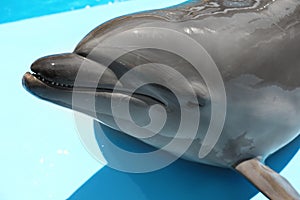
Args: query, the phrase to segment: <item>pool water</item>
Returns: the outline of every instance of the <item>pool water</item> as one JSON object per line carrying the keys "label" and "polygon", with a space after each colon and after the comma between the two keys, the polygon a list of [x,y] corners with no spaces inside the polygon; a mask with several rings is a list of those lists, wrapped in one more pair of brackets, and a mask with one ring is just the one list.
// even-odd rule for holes
{"label": "pool water", "polygon": [[35,17],[52,14],[62,12],[75,10],[84,8],[88,8],[99,5],[112,4],[116,2],[127,1],[125,0],[68,0],[61,1],[61,0],[34,0],[28,1],[24,0],[18,1],[6,0],[2,0],[0,8],[0,23],[6,23],[24,19]]}
{"label": "pool water", "polygon": [[[179,3],[184,0],[130,0],[122,2],[109,4],[105,1],[101,1],[102,5],[94,6],[96,1],[77,1],[81,3],[73,3],[76,1],[66,1],[54,11],[52,7],[56,1],[28,1],[26,5],[23,1],[14,1],[3,0],[1,5],[0,12],[0,42],[1,46],[0,51],[1,63],[0,67],[2,72],[0,88],[1,94],[1,109],[0,156],[1,160],[0,173],[0,200],[31,200],[90,199],[167,199],[219,199],[227,195],[232,195],[232,199],[241,199],[246,196],[233,196],[247,194],[247,199],[265,199],[260,193],[253,197],[258,192],[239,175],[224,170],[191,164],[180,160],[167,168],[154,173],[133,175],[119,172],[110,169],[93,159],[80,142],[74,122],[73,113],[68,110],[38,99],[24,90],[21,83],[22,76],[29,68],[32,62],[41,56],[73,51],[77,43],[91,30],[100,24],[114,17],[143,10],[165,7]],[[281,172],[280,168],[276,169],[291,182],[300,191],[300,152],[296,154],[293,159],[286,155],[295,153],[299,150],[300,141],[299,137],[293,144],[276,158],[276,162],[289,163]],[[57,14],[52,13],[71,10],[73,4],[74,8],[86,8]],[[36,9],[42,12],[36,12],[31,9]],[[2,12],[2,9],[11,10]],[[87,4],[94,7],[86,7]]]}

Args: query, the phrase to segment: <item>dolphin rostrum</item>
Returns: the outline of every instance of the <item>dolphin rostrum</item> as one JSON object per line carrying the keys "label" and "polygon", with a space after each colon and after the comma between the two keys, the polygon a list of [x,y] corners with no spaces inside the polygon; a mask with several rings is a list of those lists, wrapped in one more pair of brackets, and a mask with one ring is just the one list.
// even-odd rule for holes
{"label": "dolphin rostrum", "polygon": [[[300,0],[192,0],[185,3],[164,9],[143,12],[116,18],[97,27],[79,43],[73,53],[48,56],[39,59],[32,64],[31,69],[33,73],[27,72],[23,78],[23,85],[31,93],[44,100],[82,112],[115,129],[119,129],[114,119],[110,104],[113,99],[130,101],[130,111],[136,124],[143,125],[149,123],[148,110],[153,105],[159,105],[165,108],[168,117],[165,125],[159,133],[152,137],[139,138],[144,142],[160,149],[174,139],[179,143],[189,139],[184,137],[176,138],[175,134],[180,116],[180,106],[189,112],[198,108],[202,113],[197,134],[191,145],[182,156],[185,159],[206,164],[235,169],[242,174],[270,199],[300,199],[298,192],[281,176],[263,164],[264,159],[291,141],[299,135],[300,122]],[[221,135],[211,151],[202,159],[198,154],[204,139],[211,115],[211,102],[210,93],[204,79],[199,76],[189,61],[173,53],[162,49],[140,48],[127,52],[115,59],[106,68],[105,64],[116,49],[108,47],[98,51],[97,46],[115,34],[133,30],[130,35],[137,38],[142,34],[148,34],[146,27],[156,27],[159,25],[164,28],[175,30],[179,33],[187,35],[202,46],[215,62],[224,83],[227,105],[226,116]],[[187,96],[193,93],[197,98],[197,102],[186,99],[180,102],[175,99],[174,92],[165,87],[155,84],[149,84],[139,88],[131,95],[127,91],[137,83],[149,78],[155,78],[166,83],[171,79],[173,74],[166,74],[159,70],[149,67],[145,71],[136,69],[134,78],[122,80],[122,76],[136,66],[151,63],[159,63],[170,66],[189,80],[189,85],[182,84],[174,85],[172,89]],[[83,106],[72,106],[72,97],[74,93],[94,95],[95,101],[95,116],[90,108]],[[73,89],[79,70],[83,78]],[[103,72],[99,83],[97,78],[98,70]],[[155,34],[150,37],[153,41],[161,36]],[[177,149],[169,149],[170,153],[177,154]],[[120,85],[117,90],[113,90],[116,84]],[[169,43],[177,42],[170,39]],[[117,44],[123,41],[113,41]]]}

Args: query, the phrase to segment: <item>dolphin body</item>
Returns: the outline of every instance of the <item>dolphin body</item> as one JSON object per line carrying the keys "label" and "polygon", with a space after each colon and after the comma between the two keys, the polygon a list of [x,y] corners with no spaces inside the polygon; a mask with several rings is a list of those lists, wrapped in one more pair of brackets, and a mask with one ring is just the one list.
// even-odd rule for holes
{"label": "dolphin body", "polygon": [[[89,33],[77,46],[73,53],[69,53],[44,57],[39,59],[32,64],[31,69],[33,73],[27,72],[23,78],[23,85],[31,93],[44,100],[82,112],[115,129],[119,129],[113,117],[109,102],[113,99],[130,99],[131,111],[135,122],[140,125],[146,125],[149,121],[148,111],[150,106],[157,104],[162,106],[166,109],[168,117],[166,124],[160,132],[152,137],[139,139],[159,149],[172,140],[178,140],[178,144],[188,138],[176,138],[174,133],[178,127],[177,123],[180,118],[179,106],[188,109],[201,109],[201,122],[196,136],[190,147],[183,155],[184,159],[216,166],[232,168],[241,173],[269,198],[274,199],[300,199],[299,195],[285,179],[261,163],[267,157],[291,141],[299,135],[300,123],[300,78],[300,0],[215,0],[201,1],[193,0],[179,5],[164,9],[143,12],[116,18],[99,26]],[[209,123],[211,112],[211,105],[209,93],[204,80],[199,77],[189,62],[173,53],[161,50],[148,48],[135,50],[127,53],[116,59],[106,68],[103,64],[113,50],[108,48],[104,55],[97,52],[91,53],[100,43],[113,34],[139,27],[153,27],[157,23],[162,24],[166,27],[187,35],[202,45],[214,61],[222,77],[226,91],[227,107],[227,113],[221,136],[211,152],[205,158],[199,158],[198,153],[203,141]],[[138,65],[147,63],[162,63],[172,67],[191,80],[190,84],[199,102],[185,101],[180,105],[171,91],[166,88],[153,84],[141,87],[132,96],[126,91],[137,82],[151,76],[162,80],[166,79],[158,70],[152,70],[136,72],[136,79],[117,82],[126,72]],[[72,96],[74,92],[79,94],[94,95],[95,99],[96,117],[89,108],[83,106],[72,106]],[[81,71],[86,78],[74,87],[74,83],[83,61],[86,67]],[[185,85],[176,85],[173,89],[179,92],[184,91],[190,93],[191,88]],[[103,70],[103,75],[98,83],[97,70]],[[113,92],[113,88],[117,83],[121,85],[119,90]],[[170,153],[177,154],[176,150],[170,149]],[[131,34],[138,36],[140,32],[136,31]],[[95,86],[96,90],[89,86]]]}

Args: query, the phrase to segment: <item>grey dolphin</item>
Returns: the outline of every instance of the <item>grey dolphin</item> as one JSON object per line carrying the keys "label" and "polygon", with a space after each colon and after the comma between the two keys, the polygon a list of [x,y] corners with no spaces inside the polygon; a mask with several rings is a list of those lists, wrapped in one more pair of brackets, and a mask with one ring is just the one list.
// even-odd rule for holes
{"label": "grey dolphin", "polygon": [[[74,52],[41,58],[32,64],[31,69],[33,73],[27,72],[23,78],[23,85],[30,92],[38,97],[65,107],[71,108],[92,116],[91,110],[84,107],[72,107],[72,96],[74,81],[83,61],[88,68],[83,71],[86,78],[75,92],[86,94],[94,94],[93,90],[85,85],[96,85],[95,100],[97,119],[113,128],[118,129],[112,117],[112,112],[109,107],[111,99],[130,99],[133,115],[138,124],[145,124],[149,121],[148,110],[151,105],[158,104],[166,108],[168,116],[167,124],[161,132],[153,137],[141,140],[146,143],[159,148],[165,145],[173,139],[177,128],[176,123],[179,118],[178,101],[174,100],[174,94],[167,89],[153,84],[141,88],[131,96],[125,91],[133,85],[134,81],[121,82],[122,90],[113,93],[112,89],[124,73],[136,66],[147,63],[162,63],[172,67],[181,73],[190,78],[192,87],[197,96],[199,102],[188,102],[179,106],[189,109],[201,109],[201,121],[197,135],[191,146],[182,157],[189,160],[216,166],[234,168],[247,178],[267,196],[272,199],[300,199],[299,195],[285,179],[261,163],[265,158],[285,145],[299,135],[300,103],[300,0],[218,0],[198,1],[194,0],[169,8],[144,12],[120,17],[107,22],[101,25],[88,34],[77,46]],[[108,56],[111,50],[107,49],[107,54],[90,54],[103,39],[113,34],[137,27],[152,27],[158,23],[162,24],[166,27],[188,35],[203,46],[215,62],[222,76],[225,86],[227,98],[227,112],[226,119],[221,136],[211,152],[204,159],[200,159],[198,155],[210,118],[210,111],[211,107],[209,93],[204,82],[201,77],[195,76],[196,72],[188,61],[172,53],[155,49],[140,49],[124,54],[113,62],[107,70],[103,63]],[[104,71],[100,83],[96,82],[97,69]],[[190,92],[190,88],[184,85],[179,85],[176,90]],[[136,80],[147,78],[148,74],[141,73],[136,75]],[[151,75],[163,79],[159,71],[152,71]],[[180,141],[187,138],[174,138]],[[176,154],[175,150],[170,152]]]}

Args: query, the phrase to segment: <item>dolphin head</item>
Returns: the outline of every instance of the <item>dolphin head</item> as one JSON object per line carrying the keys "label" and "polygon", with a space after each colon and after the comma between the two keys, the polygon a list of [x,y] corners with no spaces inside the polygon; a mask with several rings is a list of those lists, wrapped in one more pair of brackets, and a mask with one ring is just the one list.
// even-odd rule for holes
{"label": "dolphin head", "polygon": [[[116,109],[129,105],[130,114],[134,123],[140,126],[146,126],[151,120],[149,113],[150,108],[154,105],[161,107],[155,110],[154,118],[166,114],[168,124],[161,133],[167,135],[174,134],[176,127],[174,122],[180,120],[180,112],[181,106],[188,110],[203,107],[206,101],[207,92],[202,80],[196,74],[188,62],[171,53],[160,50],[152,49],[142,49],[127,53],[117,59],[108,66],[104,66],[100,61],[96,61],[75,53],[69,53],[49,56],[38,59],[31,66],[31,72],[24,73],[23,82],[23,86],[32,94],[42,99],[80,112],[86,114],[107,125],[115,129],[120,130],[115,121],[116,117],[125,122],[130,119],[119,115],[115,117],[112,108],[112,101],[117,102]],[[185,75],[191,78],[187,84],[182,84],[176,85],[172,84],[172,80],[176,79],[173,73],[159,68],[160,66],[154,63],[163,63]],[[175,94],[180,94],[183,100],[179,102]],[[127,78],[123,78],[126,73],[131,70],[133,71]],[[80,103],[74,103],[74,96],[80,99]],[[195,90],[198,102],[188,96],[195,96]],[[140,66],[145,65],[144,69],[138,68],[134,70],[136,66]],[[155,84],[156,81],[166,85]]]}

